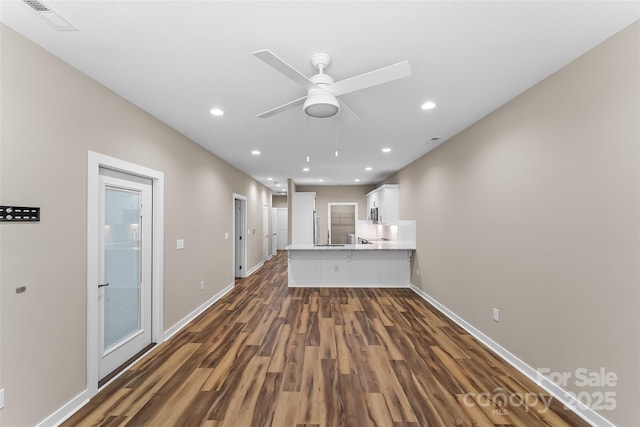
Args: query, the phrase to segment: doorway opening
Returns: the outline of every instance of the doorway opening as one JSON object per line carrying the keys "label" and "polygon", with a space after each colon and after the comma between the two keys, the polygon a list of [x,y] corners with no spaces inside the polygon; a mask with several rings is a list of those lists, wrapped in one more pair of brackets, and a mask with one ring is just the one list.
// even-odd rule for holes
{"label": "doorway opening", "polygon": [[234,233],[233,244],[234,264],[233,273],[235,278],[243,278],[247,277],[246,264],[246,257],[247,217],[246,209],[247,197],[237,194],[233,194],[233,201],[234,210],[233,219],[233,227]]}
{"label": "doorway opening", "polygon": [[358,202],[336,202],[332,203],[328,203],[328,216],[329,244],[344,244],[355,243],[355,225],[357,218],[358,206]]}
{"label": "doorway opening", "polygon": [[[163,309],[164,173],[122,160],[89,151],[87,161],[87,312],[86,391],[90,399],[105,385],[155,344],[163,341]],[[121,314],[126,309],[128,314]],[[125,293],[130,296],[122,298]]]}
{"label": "doorway opening", "polygon": [[267,204],[263,204],[263,227],[262,231],[263,239],[263,262],[265,262],[271,258],[271,254],[269,250],[270,239],[269,232],[269,208]]}
{"label": "doorway opening", "polygon": [[271,211],[271,255],[276,257],[277,253],[277,242],[278,238],[277,231],[277,208],[272,208]]}

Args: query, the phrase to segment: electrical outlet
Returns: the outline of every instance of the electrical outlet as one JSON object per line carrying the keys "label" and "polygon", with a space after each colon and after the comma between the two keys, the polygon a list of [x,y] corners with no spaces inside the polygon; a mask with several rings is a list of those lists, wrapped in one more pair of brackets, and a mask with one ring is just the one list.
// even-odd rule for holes
{"label": "electrical outlet", "polygon": [[200,289],[203,290],[204,290],[204,281],[201,281],[200,285]]}
{"label": "electrical outlet", "polygon": [[497,308],[493,308],[493,320],[497,322],[501,321],[500,320],[499,315],[499,310]]}
{"label": "electrical outlet", "polygon": [[178,239],[176,242],[176,249],[179,250],[184,249],[184,239]]}

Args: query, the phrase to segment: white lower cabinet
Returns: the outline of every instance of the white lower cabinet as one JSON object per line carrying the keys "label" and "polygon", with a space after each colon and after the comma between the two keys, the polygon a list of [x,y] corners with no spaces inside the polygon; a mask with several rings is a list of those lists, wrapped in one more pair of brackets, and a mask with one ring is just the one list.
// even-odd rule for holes
{"label": "white lower cabinet", "polygon": [[289,250],[289,256],[288,283],[290,287],[408,287],[410,283],[410,265],[412,250]]}
{"label": "white lower cabinet", "polygon": [[380,280],[380,271],[378,262],[380,255],[376,252],[363,252],[354,257],[351,257],[349,262],[350,266],[350,282],[356,285],[366,286],[369,283],[378,283]]}

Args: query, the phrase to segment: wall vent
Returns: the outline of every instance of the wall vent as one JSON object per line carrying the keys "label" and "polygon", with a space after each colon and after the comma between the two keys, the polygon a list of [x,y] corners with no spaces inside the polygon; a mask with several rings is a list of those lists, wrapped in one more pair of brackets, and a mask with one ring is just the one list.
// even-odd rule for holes
{"label": "wall vent", "polygon": [[57,12],[56,12],[42,2],[35,0],[22,0],[27,5],[57,30],[60,31],[78,31],[78,29],[73,25],[65,18]]}

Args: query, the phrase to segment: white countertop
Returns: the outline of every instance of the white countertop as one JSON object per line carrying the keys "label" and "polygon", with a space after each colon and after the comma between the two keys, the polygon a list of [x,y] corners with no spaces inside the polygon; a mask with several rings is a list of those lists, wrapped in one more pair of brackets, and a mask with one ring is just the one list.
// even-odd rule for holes
{"label": "white countertop", "polygon": [[313,244],[296,244],[287,246],[286,250],[294,250],[307,251],[311,250],[324,251],[341,251],[350,250],[348,251],[357,250],[357,251],[364,250],[416,250],[416,243],[412,241],[377,241],[370,244],[347,244],[339,246],[311,245]]}

